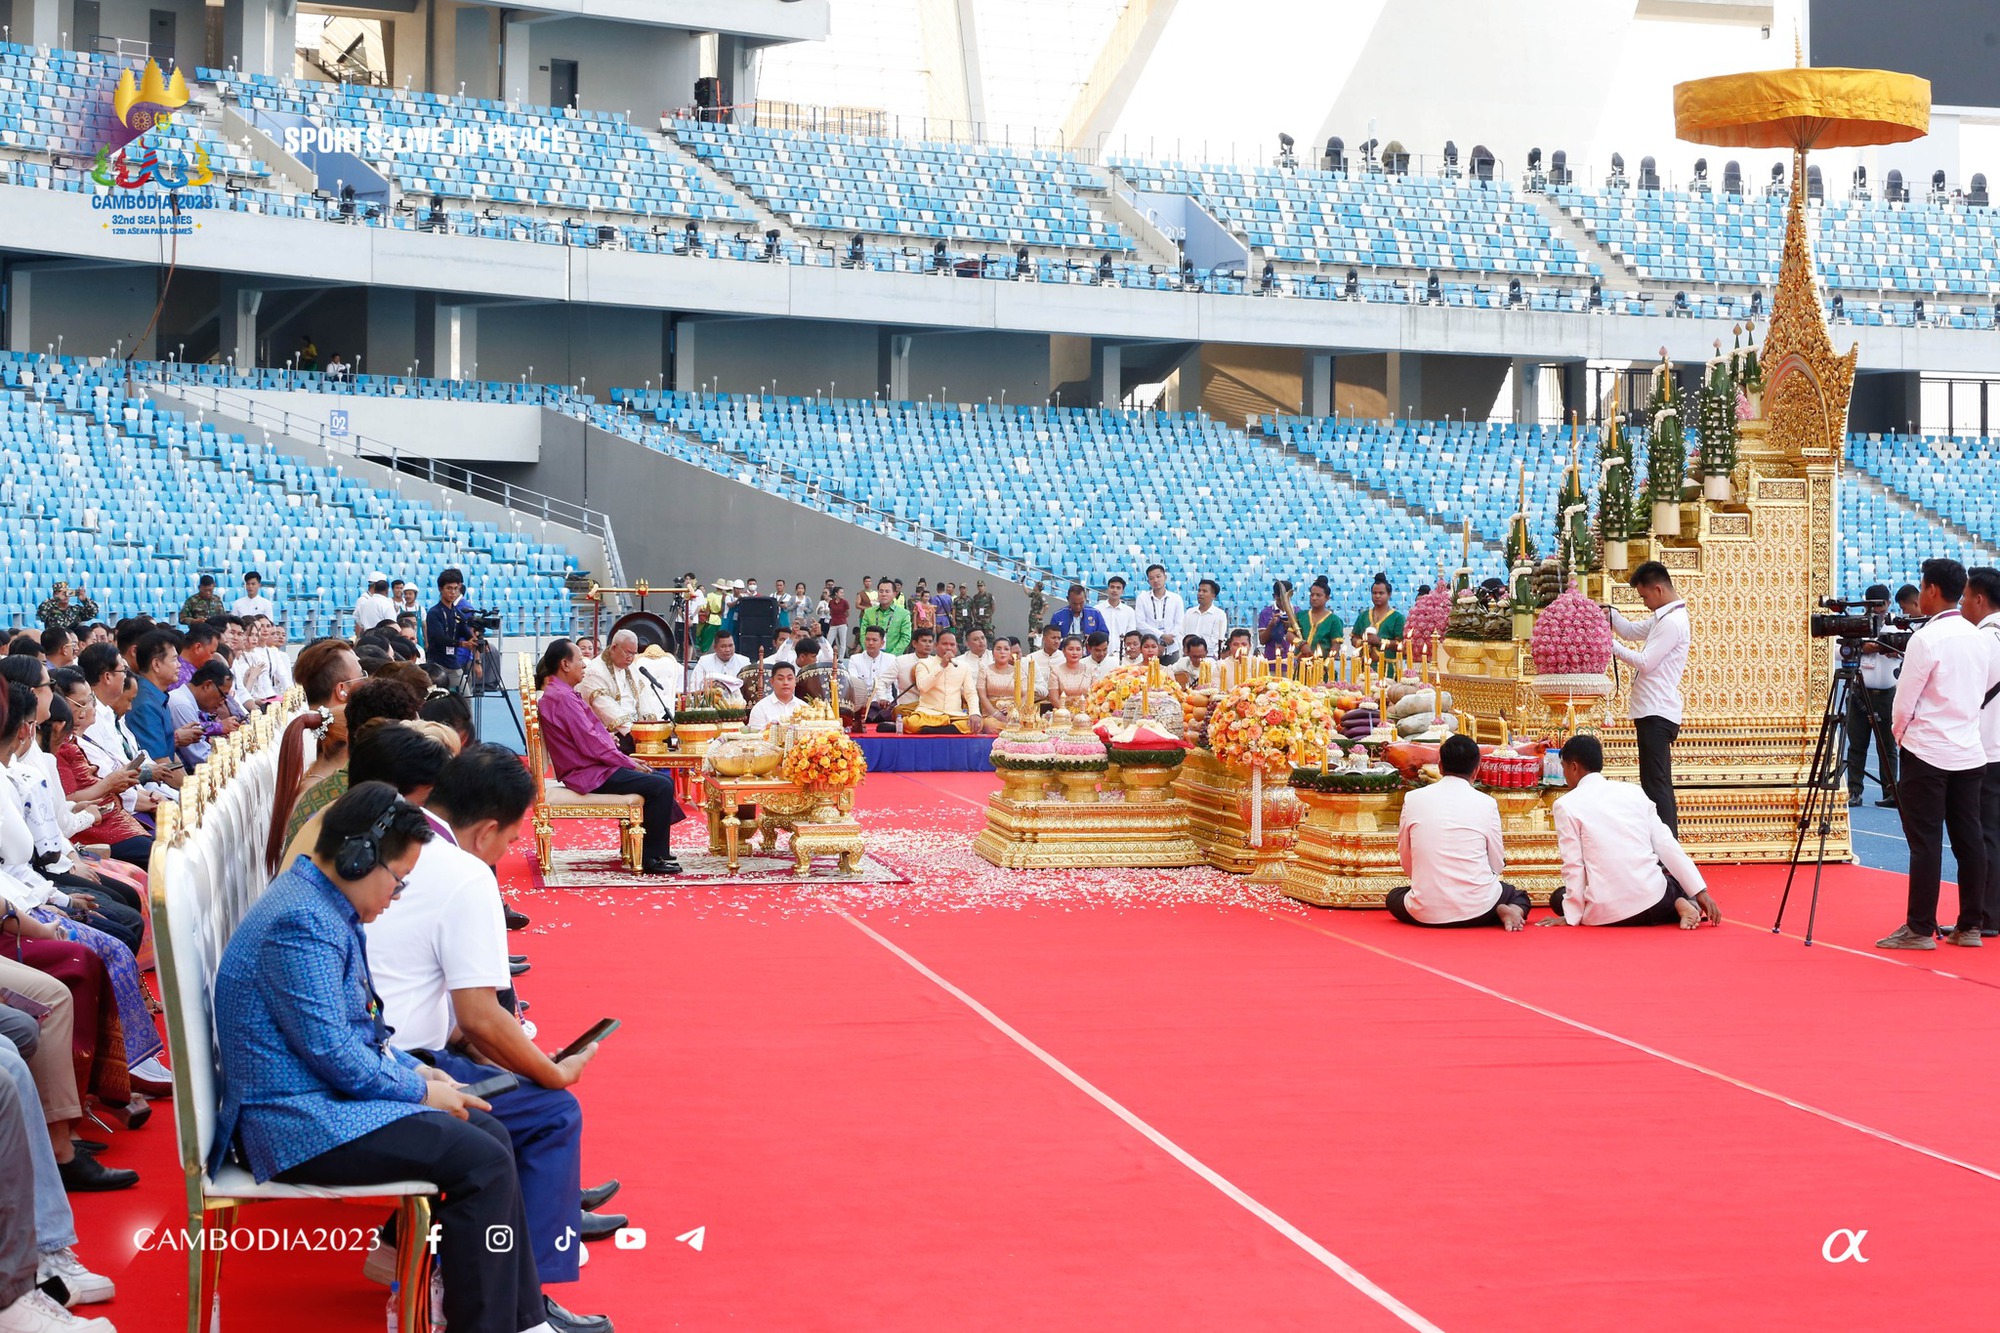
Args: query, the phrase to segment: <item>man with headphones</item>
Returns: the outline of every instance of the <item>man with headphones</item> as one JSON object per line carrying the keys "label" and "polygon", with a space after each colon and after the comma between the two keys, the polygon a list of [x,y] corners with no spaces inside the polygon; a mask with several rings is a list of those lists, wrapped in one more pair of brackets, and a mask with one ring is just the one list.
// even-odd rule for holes
{"label": "man with headphones", "polygon": [[215,1019],[222,1097],[208,1168],[211,1175],[234,1156],[259,1180],[347,1187],[411,1179],[434,1181],[442,1194],[437,1213],[446,1323],[456,1333],[546,1333],[548,1325],[531,1247],[492,1242],[526,1234],[527,1223],[509,1135],[483,1100],[467,1095],[451,1077],[394,1048],[372,982],[362,929],[393,904],[434,829],[386,783],[359,784],[326,809],[312,855],[298,857],[250,907],[226,946],[215,982]]}
{"label": "man with headphones", "polygon": [[[505,924],[493,869],[515,841],[534,800],[534,782],[517,755],[493,744],[476,744],[436,767],[416,755],[395,783],[407,796],[425,792],[425,814],[436,836],[422,850],[396,910],[367,925],[366,940],[383,1012],[397,1046],[467,1085],[504,1071],[519,1076],[521,1087],[493,1096],[493,1111],[512,1139],[537,1272],[544,1285],[578,1281],[583,1241],[607,1239],[628,1222],[624,1216],[586,1211],[609,1200],[619,1182],[580,1189],[582,1110],[572,1089],[597,1049],[595,1042],[558,1062],[538,1049],[500,993],[511,985]],[[545,1296],[545,1319],[559,1333],[611,1333],[609,1318],[574,1314]],[[378,1248],[364,1271],[385,1285],[394,1276],[388,1253]]]}

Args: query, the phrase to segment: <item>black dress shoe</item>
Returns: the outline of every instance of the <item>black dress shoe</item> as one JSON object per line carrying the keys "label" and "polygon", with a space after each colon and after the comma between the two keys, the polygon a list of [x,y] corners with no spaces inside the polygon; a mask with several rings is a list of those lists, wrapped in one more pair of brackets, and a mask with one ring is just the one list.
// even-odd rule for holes
{"label": "black dress shoe", "polygon": [[603,1214],[587,1210],[582,1213],[580,1232],[583,1241],[599,1241],[609,1238],[618,1230],[629,1225],[627,1216],[619,1214]]}
{"label": "black dress shoe", "polygon": [[599,1209],[619,1192],[621,1184],[617,1179],[612,1179],[598,1186],[583,1190],[580,1197],[581,1209],[586,1212],[593,1212]]}
{"label": "black dress shoe", "polygon": [[575,1314],[566,1310],[545,1294],[544,1299],[544,1310],[546,1322],[557,1333],[613,1333],[613,1326],[608,1316]]}
{"label": "black dress shoe", "polygon": [[130,1188],[139,1182],[139,1174],[132,1170],[106,1168],[88,1153],[78,1153],[68,1163],[59,1163],[59,1174],[65,1190],[72,1193],[87,1192],[108,1192]]}
{"label": "black dress shoe", "polygon": [[520,964],[525,963],[529,960],[526,954],[516,955],[509,954],[509,960],[510,964]]}
{"label": "black dress shoe", "polygon": [[509,968],[510,976],[520,976],[530,971],[531,965],[525,961],[516,962],[510,961]]}
{"label": "black dress shoe", "polygon": [[677,860],[670,858],[647,858],[642,865],[642,872],[646,874],[676,876],[682,873],[682,867]]}
{"label": "black dress shoe", "polygon": [[99,1153],[107,1150],[108,1144],[96,1140],[72,1137],[71,1142],[73,1148],[80,1152]]}
{"label": "black dress shoe", "polygon": [[1897,800],[1893,797],[1886,797],[1875,802],[1877,808],[1894,809],[1900,809]]}
{"label": "black dress shoe", "polygon": [[530,923],[530,918],[524,913],[518,911],[510,906],[503,904],[505,915],[505,923],[507,931],[519,931],[525,929]]}

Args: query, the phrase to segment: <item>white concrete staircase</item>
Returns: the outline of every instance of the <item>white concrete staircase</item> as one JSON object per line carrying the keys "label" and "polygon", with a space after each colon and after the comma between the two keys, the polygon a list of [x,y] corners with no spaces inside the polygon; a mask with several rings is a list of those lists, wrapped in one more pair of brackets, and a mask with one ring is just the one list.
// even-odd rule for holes
{"label": "white concrete staircase", "polygon": [[818,238],[800,231],[787,220],[774,213],[753,196],[751,192],[729,177],[711,167],[667,132],[659,132],[654,141],[655,150],[665,156],[677,158],[714,190],[730,197],[753,216],[753,223],[707,224],[709,228],[721,226],[724,230],[753,225],[759,237],[771,230],[777,230],[782,242],[811,246],[818,243]]}

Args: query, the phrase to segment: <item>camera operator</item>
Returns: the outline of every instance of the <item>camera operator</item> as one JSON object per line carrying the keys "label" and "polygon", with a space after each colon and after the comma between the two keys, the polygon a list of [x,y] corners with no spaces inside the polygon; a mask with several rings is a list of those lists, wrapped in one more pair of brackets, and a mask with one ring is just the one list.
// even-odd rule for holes
{"label": "camera operator", "polygon": [[1986,881],[1981,897],[1983,906],[1982,937],[2000,936],[2000,569],[1981,567],[1970,570],[1963,605],[1964,616],[1989,641],[1989,682],[1981,701],[1980,726],[1985,758],[1982,786],[1981,817],[1986,854]]}
{"label": "camera operator", "polygon": [[449,692],[462,695],[469,693],[468,669],[475,661],[477,631],[466,615],[463,603],[464,576],[457,567],[448,567],[437,576],[439,599],[426,613],[424,638],[427,660],[444,672],[443,685]]}
{"label": "camera operator", "polygon": [[1630,575],[1630,583],[1652,615],[1648,621],[1632,622],[1607,605],[1606,613],[1618,638],[1644,643],[1639,651],[1614,642],[1613,653],[1634,669],[1629,709],[1637,741],[1640,786],[1653,803],[1663,824],[1678,835],[1677,805],[1672,772],[1672,745],[1678,736],[1684,708],[1681,687],[1691,648],[1691,627],[1685,602],[1679,597],[1664,563],[1649,560],[1639,565]]}
{"label": "camera operator", "polygon": [[1947,828],[1958,865],[1959,905],[1955,927],[1945,938],[1955,946],[1982,946],[1986,855],[1980,808],[1986,756],[1980,729],[1981,701],[1997,676],[1990,642],[1958,609],[1966,584],[1966,569],[1954,559],[1932,558],[1923,562],[1918,611],[1929,619],[1909,640],[1893,706],[1893,730],[1900,747],[1899,808],[1910,857],[1906,922],[1877,943],[1877,948],[1927,950],[1936,948],[1943,834]]}
{"label": "camera operator", "polygon": [[[1861,642],[1854,664],[1858,666],[1859,685],[1849,692],[1846,724],[1848,735],[1847,774],[1850,808],[1862,804],[1869,744],[1872,735],[1877,753],[1883,796],[1876,804],[1885,808],[1896,808],[1896,754],[1890,722],[1897,679],[1902,663],[1901,655],[1872,640]],[[1876,584],[1867,588],[1863,597],[1871,611],[1888,607],[1890,594],[1887,585]]]}

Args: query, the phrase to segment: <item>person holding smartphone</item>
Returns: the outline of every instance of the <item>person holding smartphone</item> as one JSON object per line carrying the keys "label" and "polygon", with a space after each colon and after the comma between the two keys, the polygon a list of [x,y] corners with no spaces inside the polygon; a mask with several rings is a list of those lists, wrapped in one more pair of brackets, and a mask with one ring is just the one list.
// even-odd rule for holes
{"label": "person holding smartphone", "polygon": [[[492,1111],[512,1136],[538,1274],[545,1285],[578,1280],[581,1241],[606,1238],[626,1224],[626,1217],[593,1212],[618,1190],[616,1180],[586,1191],[580,1187],[582,1110],[572,1089],[597,1051],[595,1042],[553,1061],[532,1043],[502,992],[512,986],[503,909],[494,869],[514,842],[533,803],[535,783],[516,755],[495,744],[473,745],[437,768],[414,741],[400,746],[355,745],[350,767],[381,764],[402,769],[399,774],[376,773],[413,795],[428,789],[423,811],[436,837],[426,844],[407,878],[398,908],[368,925],[368,955],[385,1016],[398,1046],[464,1084],[476,1084],[503,1070],[520,1078],[520,1088],[495,1095]],[[548,1322],[556,1329],[610,1329],[608,1318],[571,1314],[545,1295]],[[391,1274],[380,1265],[372,1274],[385,1283]]]}

